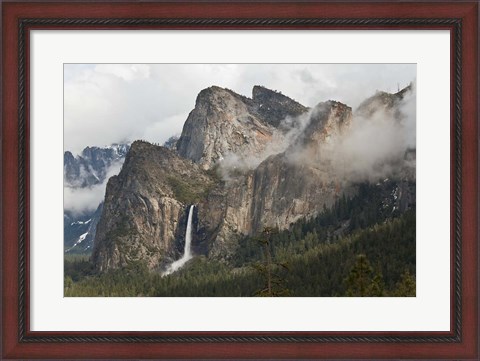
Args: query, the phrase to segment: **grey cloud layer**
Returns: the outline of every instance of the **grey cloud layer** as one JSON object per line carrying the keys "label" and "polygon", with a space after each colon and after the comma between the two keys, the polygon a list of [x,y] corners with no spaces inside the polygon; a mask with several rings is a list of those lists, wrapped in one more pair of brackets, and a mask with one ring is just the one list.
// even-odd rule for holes
{"label": "grey cloud layer", "polygon": [[229,88],[243,95],[250,96],[253,85],[260,85],[280,91],[307,106],[313,106],[319,102],[331,99],[356,107],[363,99],[379,90],[393,92],[416,78],[416,66],[412,64],[96,64],[65,64],[65,149],[77,154],[86,146],[102,146],[117,142],[141,139],[161,144],[172,135],[180,133],[187,115],[193,108],[196,97],[200,90],[213,85]]}

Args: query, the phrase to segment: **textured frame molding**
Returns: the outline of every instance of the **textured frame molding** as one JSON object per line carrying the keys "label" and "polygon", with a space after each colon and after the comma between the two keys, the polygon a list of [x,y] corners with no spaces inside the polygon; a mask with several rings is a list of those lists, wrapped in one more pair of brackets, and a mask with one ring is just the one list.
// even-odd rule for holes
{"label": "textured frame molding", "polygon": [[[462,341],[462,173],[462,25],[462,19],[428,18],[377,18],[367,19],[345,18],[313,18],[260,18],[236,19],[232,18],[184,19],[178,18],[150,19],[106,18],[91,19],[71,18],[32,18],[18,20],[18,100],[18,141],[19,145],[18,164],[19,170],[18,195],[18,228],[19,236],[18,259],[19,270],[18,289],[18,339],[20,343],[176,343],[198,342],[202,343],[221,342],[246,343],[282,343],[287,342],[320,343],[338,343],[349,342],[372,343],[393,343],[397,342],[412,343],[458,343]],[[26,79],[28,59],[26,51],[28,28],[37,26],[52,26],[57,27],[80,26],[106,26],[137,27],[142,26],[165,27],[220,27],[224,29],[230,27],[246,27],[259,28],[272,26],[288,29],[305,26],[343,27],[356,26],[363,26],[367,29],[374,27],[390,26],[423,27],[452,27],[453,47],[453,84],[454,162],[454,223],[453,270],[454,274],[453,281],[453,335],[437,336],[380,336],[376,333],[371,336],[327,336],[328,332],[322,332],[322,335],[303,336],[287,335],[257,335],[247,332],[243,335],[195,335],[194,331],[186,335],[159,335],[143,336],[101,335],[83,336],[67,335],[55,336],[33,335],[29,334],[26,308],[29,304],[27,298],[27,243],[26,232],[27,206],[27,180],[26,157],[27,145],[26,130],[27,112]]]}

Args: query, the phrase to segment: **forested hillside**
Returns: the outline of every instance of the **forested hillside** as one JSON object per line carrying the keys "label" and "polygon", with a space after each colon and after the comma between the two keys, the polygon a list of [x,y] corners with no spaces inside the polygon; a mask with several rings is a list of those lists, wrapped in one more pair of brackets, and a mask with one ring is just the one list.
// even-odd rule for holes
{"label": "forested hillside", "polygon": [[[180,137],[163,146],[142,139],[131,142],[119,172],[107,180],[102,206],[95,220],[80,221],[82,226],[95,224],[95,229],[83,230],[76,242],[82,243],[87,234],[94,236],[91,258],[65,257],[65,296],[252,296],[269,297],[414,296],[416,267],[416,182],[415,87],[411,84],[393,94],[379,91],[363,100],[356,109],[337,100],[323,99],[314,106],[305,106],[280,92],[256,85],[250,98],[227,88],[211,86],[200,91],[184,123]],[[83,174],[72,160],[72,175]]]}
{"label": "forested hillside", "polygon": [[[94,275],[92,263],[85,260],[65,261],[65,296],[275,296],[415,296],[415,210],[411,209],[399,216],[385,211],[384,200],[378,190],[379,186],[361,185],[357,196],[352,198],[340,197],[331,209],[326,209],[318,216],[310,220],[296,222],[287,230],[265,229],[259,237],[247,237],[243,239],[231,265],[198,257],[174,274],[163,277],[157,273],[151,273],[140,263],[130,265],[127,269],[109,271],[99,275]],[[393,187],[392,183],[383,190],[387,192]]]}

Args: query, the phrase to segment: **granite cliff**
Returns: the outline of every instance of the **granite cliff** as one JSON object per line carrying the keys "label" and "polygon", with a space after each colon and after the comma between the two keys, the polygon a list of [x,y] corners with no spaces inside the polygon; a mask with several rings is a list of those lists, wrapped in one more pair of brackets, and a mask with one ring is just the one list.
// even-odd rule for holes
{"label": "granite cliff", "polygon": [[[133,143],[120,173],[108,181],[102,216],[97,228],[93,261],[98,271],[125,267],[134,262],[141,262],[152,270],[161,270],[171,261],[178,258],[183,249],[188,205],[195,204],[192,246],[193,253],[229,262],[241,237],[258,234],[265,227],[289,228],[290,224],[300,219],[313,217],[325,207],[329,207],[342,194],[350,195],[356,193],[356,185],[328,154],[328,144],[337,144],[355,120],[355,115],[347,105],[334,101],[321,102],[311,109],[277,92],[255,85],[250,99],[223,88],[211,87],[201,91],[173,150],[139,141]],[[394,112],[400,112],[399,103],[409,88],[393,95],[377,94],[363,103],[359,110],[364,118],[370,116],[378,107],[377,103]],[[397,175],[404,209],[413,201],[403,173]],[[402,167],[409,167],[404,164],[405,154],[400,154],[391,162],[399,162]],[[414,181],[415,171],[407,181]]]}
{"label": "granite cliff", "polygon": [[94,263],[100,271],[112,268],[124,267],[134,261],[144,261],[150,269],[158,268],[162,262],[175,255],[174,240],[183,241],[186,205],[196,203],[205,198],[210,188],[215,184],[214,179],[190,160],[182,158],[167,148],[141,141],[137,141],[132,144],[121,172],[118,176],[111,177],[107,185],[103,213],[97,228],[93,258]]}

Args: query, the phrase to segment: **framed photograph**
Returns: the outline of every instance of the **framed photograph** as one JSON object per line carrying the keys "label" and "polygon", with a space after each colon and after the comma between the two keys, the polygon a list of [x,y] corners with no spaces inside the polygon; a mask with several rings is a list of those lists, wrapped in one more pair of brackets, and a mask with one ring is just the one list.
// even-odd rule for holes
{"label": "framed photograph", "polygon": [[478,1],[450,2],[231,2],[11,2],[2,3],[2,289],[2,358],[7,359],[201,359],[206,358],[239,359],[475,359],[479,358],[478,241]]}

